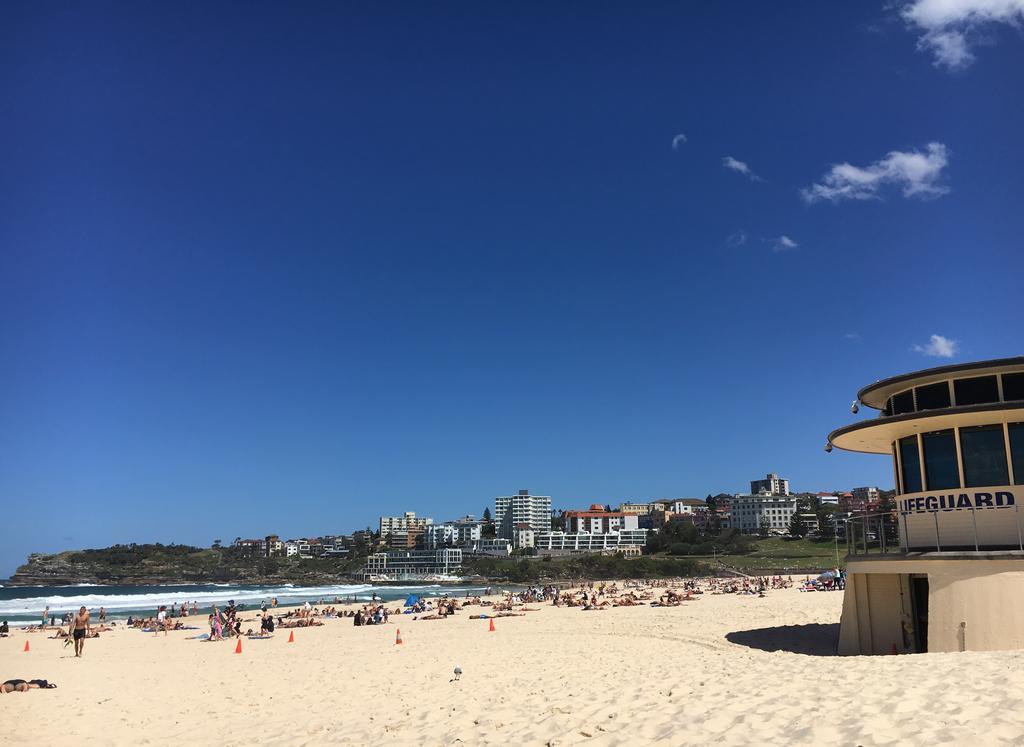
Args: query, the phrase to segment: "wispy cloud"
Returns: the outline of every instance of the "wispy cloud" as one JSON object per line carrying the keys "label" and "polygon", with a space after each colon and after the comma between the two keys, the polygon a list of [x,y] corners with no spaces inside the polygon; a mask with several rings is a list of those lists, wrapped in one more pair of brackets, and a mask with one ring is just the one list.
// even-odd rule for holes
{"label": "wispy cloud", "polygon": [[861,339],[861,335],[858,333],[852,332],[848,332],[843,335],[844,339],[852,341],[858,341]]}
{"label": "wispy cloud", "polygon": [[929,51],[934,55],[934,65],[952,70],[964,69],[972,64],[975,58],[970,48],[972,42],[984,28],[996,24],[1020,25],[1024,20],[1024,0],[913,0],[902,5],[900,15],[908,25],[923,33],[918,40],[918,49]]}
{"label": "wispy cloud", "polygon": [[673,137],[672,142],[672,150],[678,150],[679,146],[688,142],[685,133],[679,133]]}
{"label": "wispy cloud", "polygon": [[777,252],[781,252],[796,249],[799,245],[796,241],[785,235],[782,235],[770,240],[774,251]]}
{"label": "wispy cloud", "polygon": [[925,151],[892,151],[883,158],[865,167],[858,167],[845,162],[832,166],[819,182],[801,190],[800,194],[806,202],[813,203],[825,200],[836,202],[846,199],[863,200],[878,198],[883,187],[890,185],[900,187],[905,197],[935,198],[949,192],[949,188],[941,182],[942,173],[949,161],[949,151],[943,143],[933,142],[927,145]]}
{"label": "wispy cloud", "polygon": [[733,248],[739,247],[747,243],[748,235],[744,230],[740,229],[730,234],[726,239],[726,246]]}
{"label": "wispy cloud", "polygon": [[943,358],[953,358],[959,351],[959,342],[953,339],[947,338],[941,335],[934,334],[930,336],[929,342],[924,345],[917,344],[913,345],[912,350],[927,356]]}
{"label": "wispy cloud", "polygon": [[722,159],[722,164],[724,168],[734,171],[748,177],[751,181],[760,182],[764,180],[752,171],[748,164],[731,156],[727,156]]}

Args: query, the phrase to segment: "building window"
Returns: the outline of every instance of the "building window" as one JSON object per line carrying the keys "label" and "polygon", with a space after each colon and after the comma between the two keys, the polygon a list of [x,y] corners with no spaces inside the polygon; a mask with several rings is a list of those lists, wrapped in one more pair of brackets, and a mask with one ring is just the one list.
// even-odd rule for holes
{"label": "building window", "polygon": [[938,383],[916,388],[916,399],[918,411],[924,410],[946,408],[950,406],[950,396],[948,382],[944,381]]}
{"label": "building window", "polygon": [[922,443],[924,455],[926,486],[927,491],[960,488],[959,470],[957,460],[955,437],[952,429],[922,434]]}
{"label": "building window", "polygon": [[1008,425],[1010,446],[1014,477],[1015,484],[1024,485],[1024,423],[1012,423]]}
{"label": "building window", "polygon": [[996,376],[985,376],[954,380],[954,387],[955,397],[957,406],[992,403],[998,401],[998,388]]}
{"label": "building window", "polygon": [[892,399],[892,410],[894,415],[906,414],[914,411],[913,389],[894,395]]}
{"label": "building window", "polygon": [[966,427],[960,429],[961,448],[964,468],[964,483],[966,487],[999,486],[1007,484],[1009,480],[1007,468],[1006,452],[1002,425],[988,425],[990,426]]}
{"label": "building window", "polygon": [[1024,400],[1024,373],[1015,373],[1013,374],[1005,374],[1002,376],[1003,392],[1003,401],[1015,401]]}
{"label": "building window", "polygon": [[917,440],[917,436],[909,436],[899,440],[899,445],[902,469],[902,494],[922,492],[920,470],[920,464]]}

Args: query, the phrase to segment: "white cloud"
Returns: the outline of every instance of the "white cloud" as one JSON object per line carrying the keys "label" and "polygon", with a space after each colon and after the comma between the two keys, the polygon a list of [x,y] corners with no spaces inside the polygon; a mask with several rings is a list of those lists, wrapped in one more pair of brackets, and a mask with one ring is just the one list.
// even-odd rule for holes
{"label": "white cloud", "polygon": [[949,159],[949,151],[943,143],[933,142],[927,145],[924,153],[917,150],[906,152],[893,150],[883,158],[865,167],[857,167],[845,162],[833,165],[821,181],[801,190],[801,195],[806,202],[811,203],[826,200],[837,202],[844,199],[864,200],[877,198],[881,189],[888,185],[899,186],[906,197],[934,198],[948,193],[950,189],[939,181]]}
{"label": "white cloud", "polygon": [[941,335],[933,334],[927,344],[923,345],[916,344],[911,348],[914,351],[930,357],[951,358],[955,356],[959,351],[959,341],[947,338]]}
{"label": "white cloud", "polygon": [[746,244],[748,238],[747,234],[744,230],[740,229],[729,235],[726,239],[726,247],[735,248]]}
{"label": "white cloud", "polygon": [[789,250],[795,249],[800,245],[795,241],[786,235],[782,235],[772,240],[773,250],[776,252],[788,251]]}
{"label": "white cloud", "polygon": [[935,57],[934,64],[952,70],[965,68],[975,60],[970,48],[971,40],[977,37],[982,28],[1001,23],[1016,27],[1024,21],[1024,0],[912,0],[903,5],[900,14],[907,24],[923,32],[918,41],[918,49],[931,51]]}
{"label": "white cloud", "polygon": [[859,341],[861,338],[861,334],[853,332],[848,332],[843,335],[844,339],[855,341]]}
{"label": "white cloud", "polygon": [[672,146],[673,150],[678,150],[679,145],[687,143],[687,138],[684,133],[679,133],[673,137],[672,142]]}
{"label": "white cloud", "polygon": [[722,160],[723,167],[735,171],[748,177],[753,181],[759,182],[764,180],[754,173],[746,163],[730,156],[726,156]]}

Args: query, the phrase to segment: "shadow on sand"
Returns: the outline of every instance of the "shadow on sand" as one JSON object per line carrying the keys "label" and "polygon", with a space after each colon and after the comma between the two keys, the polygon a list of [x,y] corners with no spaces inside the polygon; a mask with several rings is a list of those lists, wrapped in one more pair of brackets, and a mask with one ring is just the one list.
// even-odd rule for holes
{"label": "shadow on sand", "polygon": [[771,652],[779,651],[814,656],[836,656],[839,633],[839,623],[782,626],[732,632],[725,635],[729,642]]}

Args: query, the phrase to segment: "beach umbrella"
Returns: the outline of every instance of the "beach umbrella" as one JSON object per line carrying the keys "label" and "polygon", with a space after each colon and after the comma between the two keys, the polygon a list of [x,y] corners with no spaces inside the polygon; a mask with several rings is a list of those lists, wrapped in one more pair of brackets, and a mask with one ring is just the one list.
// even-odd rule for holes
{"label": "beach umbrella", "polygon": [[819,580],[824,580],[831,579],[835,577],[835,573],[832,571],[825,571],[816,578]]}
{"label": "beach umbrella", "polygon": [[410,594],[407,598],[404,604],[405,607],[411,607],[417,604],[420,600],[420,595]]}

